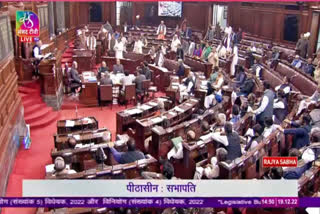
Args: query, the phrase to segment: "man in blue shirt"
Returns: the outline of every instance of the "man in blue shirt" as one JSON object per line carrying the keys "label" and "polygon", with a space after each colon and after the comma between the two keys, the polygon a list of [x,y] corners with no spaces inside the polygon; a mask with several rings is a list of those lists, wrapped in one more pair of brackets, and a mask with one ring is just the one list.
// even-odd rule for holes
{"label": "man in blue shirt", "polygon": [[128,151],[126,152],[119,152],[111,146],[110,150],[114,157],[117,162],[121,164],[131,163],[136,161],[138,160],[145,159],[145,158],[144,154],[140,151],[136,149],[135,140],[131,138],[130,138],[127,144],[128,148]]}
{"label": "man in blue shirt", "polygon": [[311,76],[313,76],[314,71],[315,69],[313,63],[312,65],[312,60],[313,59],[309,58],[308,57],[307,64],[304,64],[304,66],[302,68],[303,71],[307,74]]}
{"label": "man in blue shirt", "polygon": [[290,134],[294,135],[294,142],[292,146],[292,148],[300,149],[301,148],[305,146],[310,144],[309,134],[311,131],[311,124],[310,126],[311,121],[311,117],[308,115],[303,115],[301,119],[300,117],[301,123],[300,121],[301,125],[300,124],[293,121],[289,121],[285,120],[285,121],[290,123],[292,127],[296,127],[295,128],[283,129],[281,126],[277,128],[286,135],[286,134]]}

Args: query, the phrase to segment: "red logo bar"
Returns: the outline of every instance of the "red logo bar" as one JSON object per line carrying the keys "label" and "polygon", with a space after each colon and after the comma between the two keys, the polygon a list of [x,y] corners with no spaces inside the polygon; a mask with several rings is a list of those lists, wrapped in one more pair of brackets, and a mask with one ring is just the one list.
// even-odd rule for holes
{"label": "red logo bar", "polygon": [[297,157],[263,157],[263,167],[297,167],[297,161],[298,163]]}

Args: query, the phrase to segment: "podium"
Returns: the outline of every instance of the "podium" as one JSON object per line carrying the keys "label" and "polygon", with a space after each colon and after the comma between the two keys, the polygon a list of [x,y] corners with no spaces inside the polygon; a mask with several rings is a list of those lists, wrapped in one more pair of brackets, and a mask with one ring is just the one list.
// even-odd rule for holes
{"label": "podium", "polygon": [[44,101],[45,102],[56,110],[60,109],[62,103],[63,97],[63,76],[61,68],[56,67],[56,60],[57,59],[53,58],[51,59],[45,60],[47,59],[42,60],[40,64],[39,65],[40,81],[41,91],[41,95]]}

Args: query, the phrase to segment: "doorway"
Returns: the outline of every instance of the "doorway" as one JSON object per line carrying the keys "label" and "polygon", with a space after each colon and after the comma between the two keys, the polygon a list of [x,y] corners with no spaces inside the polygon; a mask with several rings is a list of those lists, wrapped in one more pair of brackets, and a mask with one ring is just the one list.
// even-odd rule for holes
{"label": "doorway", "polygon": [[215,26],[218,22],[223,30],[227,25],[227,18],[228,6],[223,5],[219,5],[215,4],[213,6],[213,23],[211,23]]}
{"label": "doorway", "polygon": [[90,22],[100,22],[104,21],[102,19],[102,3],[97,2],[93,2],[89,4],[89,12]]}

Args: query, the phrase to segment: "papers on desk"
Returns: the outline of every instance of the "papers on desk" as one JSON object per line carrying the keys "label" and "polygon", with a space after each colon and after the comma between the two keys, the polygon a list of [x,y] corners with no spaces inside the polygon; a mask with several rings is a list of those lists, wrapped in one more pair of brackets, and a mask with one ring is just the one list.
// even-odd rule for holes
{"label": "papers on desk", "polygon": [[172,115],[172,116],[176,116],[178,114],[175,112],[169,111],[168,113]]}
{"label": "papers on desk", "polygon": [[207,86],[208,81],[204,80],[202,82],[201,80],[201,85],[206,86]]}
{"label": "papers on desk", "polygon": [[184,111],[184,110],[177,106],[175,107],[174,108],[175,111],[183,113]]}
{"label": "papers on desk", "polygon": [[211,139],[212,134],[210,132],[209,134],[201,136],[200,138],[204,143],[210,141]]}
{"label": "papers on desk", "polygon": [[138,114],[142,113],[142,110],[137,108],[133,108],[135,109],[125,110],[124,112],[130,115]]}
{"label": "papers on desk", "polygon": [[47,165],[45,166],[46,174],[51,173],[53,173],[55,171],[54,168],[54,164],[49,164],[51,165]]}
{"label": "papers on desk", "polygon": [[85,148],[90,147],[96,145],[93,143],[89,143],[91,144],[77,144],[75,145],[75,149],[80,148]]}
{"label": "papers on desk", "polygon": [[158,98],[159,101],[166,102],[168,100],[165,98],[160,98],[162,97]]}
{"label": "papers on desk", "polygon": [[158,69],[164,72],[168,72],[168,69],[167,69],[163,67],[158,67]]}
{"label": "papers on desk", "polygon": [[190,103],[187,103],[184,105],[191,106],[189,107],[194,106]]}
{"label": "papers on desk", "polygon": [[[154,106],[158,106],[158,104],[154,102],[148,102],[148,105],[150,105],[154,107]],[[159,98],[158,98],[159,100],[161,99]]]}
{"label": "papers on desk", "polygon": [[173,85],[172,84],[172,89],[179,89],[179,86]]}
{"label": "papers on desk", "polygon": [[87,124],[92,123],[92,119],[87,117],[85,118],[83,118],[82,121],[83,124]]}
{"label": "papers on desk", "polygon": [[139,107],[139,108],[143,110],[148,110],[152,108],[153,107],[145,104],[144,104]]}
{"label": "papers on desk", "polygon": [[74,137],[77,141],[80,140],[80,135],[73,135],[73,139]]}
{"label": "papers on desk", "polygon": [[160,117],[156,117],[156,118],[151,119],[151,121],[154,125],[155,124],[162,122],[164,120]]}
{"label": "papers on desk", "polygon": [[66,122],[65,126],[68,127],[74,127],[75,123],[75,121],[71,120],[66,120]]}

